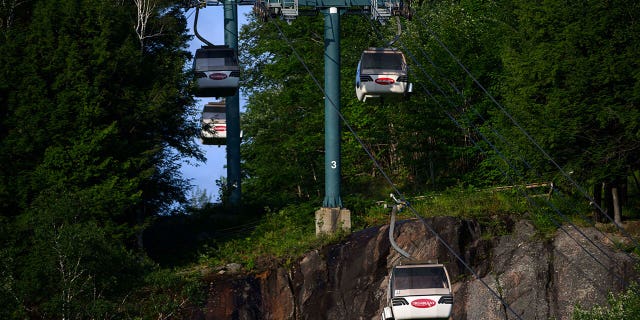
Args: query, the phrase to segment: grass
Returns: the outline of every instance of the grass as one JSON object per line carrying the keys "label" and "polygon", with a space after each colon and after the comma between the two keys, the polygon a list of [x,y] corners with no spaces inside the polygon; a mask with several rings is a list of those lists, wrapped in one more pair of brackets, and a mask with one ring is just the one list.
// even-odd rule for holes
{"label": "grass", "polygon": [[[330,237],[315,237],[315,212],[319,207],[314,204],[292,205],[278,212],[270,212],[265,215],[256,229],[244,236],[221,243],[214,247],[205,247],[200,253],[199,264],[216,268],[231,263],[240,263],[245,270],[254,270],[260,266],[266,267],[274,263],[287,264],[291,263],[308,251],[340,240],[345,235],[341,234]],[[495,217],[514,213],[512,205],[499,197],[497,193],[459,190],[439,194],[435,194],[418,197],[410,201],[411,206],[423,217],[441,216],[453,216],[482,220],[487,226],[486,230],[493,235],[507,232],[502,220]],[[360,208],[352,211],[352,231],[355,232],[363,229],[388,223],[389,215],[391,209],[380,204],[372,203],[367,206],[359,202],[355,206]],[[414,218],[413,210],[403,210],[398,215],[397,220]]]}
{"label": "grass", "polygon": [[[202,248],[199,254],[199,265],[206,265],[214,268],[231,263],[240,263],[245,270],[254,270],[260,266],[268,266],[274,263],[289,264],[308,251],[341,240],[344,234],[318,238],[315,234],[315,212],[318,208],[317,204],[306,204],[290,206],[277,212],[270,212],[265,215],[258,226],[251,233],[211,246]],[[488,226],[487,230],[492,233],[502,234],[506,232],[506,227],[495,217],[513,213],[512,205],[500,198],[496,193],[458,190],[439,194],[435,194],[418,197],[410,201],[412,207],[423,217],[440,216],[454,216],[484,220]],[[352,209],[352,231],[355,232],[363,229],[388,223],[390,209],[378,203],[362,201],[362,199],[349,199],[344,206],[349,207],[349,201],[358,209]],[[398,215],[397,220],[414,218],[412,210],[403,210]]]}
{"label": "grass", "polygon": [[219,266],[231,263],[240,263],[245,270],[253,270],[259,266],[264,267],[277,263],[288,265],[300,256],[312,249],[338,240],[342,235],[337,235],[330,237],[315,237],[315,217],[314,213],[318,208],[309,204],[302,204],[290,206],[280,211],[267,213],[255,230],[245,236],[225,242],[214,248],[205,248],[200,254],[199,263],[211,266]]}
{"label": "grass", "polygon": [[[277,265],[289,268],[305,253],[328,244],[343,240],[346,234],[318,238],[315,234],[315,211],[320,208],[316,202],[292,205],[281,210],[262,214],[257,222],[245,227],[249,220],[254,221],[254,216],[247,218],[218,212],[192,217],[197,227],[185,227],[183,233],[187,235],[214,227],[213,233],[224,234],[216,240],[198,248],[198,252],[188,265],[183,264],[172,270],[160,270],[147,280],[148,285],[142,293],[148,297],[140,299],[148,303],[139,303],[138,307],[142,309],[157,305],[157,301],[168,310],[148,311],[152,313],[182,312],[190,305],[199,305],[202,300],[202,277],[216,276],[216,271],[231,263],[239,263],[244,271],[256,272]],[[587,203],[557,197],[547,198],[543,195],[526,198],[517,190],[497,191],[493,189],[476,190],[456,188],[442,192],[426,194],[408,198],[412,210],[405,209],[398,214],[398,220],[414,218],[413,210],[423,217],[451,216],[478,221],[483,231],[483,237],[490,238],[510,233],[509,221],[525,218],[532,221],[541,237],[547,237],[555,234],[559,223],[565,223],[565,218],[581,227],[593,225],[582,217],[591,213]],[[352,195],[344,198],[345,206],[352,211],[352,231],[356,232],[363,229],[388,223],[391,209],[364,197]],[[640,221],[627,221],[626,226],[640,235]],[[617,245],[628,251],[635,251],[635,247],[628,243],[620,241]],[[608,223],[598,227],[607,232],[616,232],[615,228]],[[624,213],[628,217],[637,217],[637,211]]]}
{"label": "grass", "polygon": [[[590,212],[588,205],[571,200],[541,196],[525,197],[516,190],[498,191],[494,189],[477,190],[456,188],[444,192],[428,194],[408,199],[412,210],[405,209],[399,213],[397,220],[414,218],[414,211],[423,217],[450,216],[476,220],[480,223],[485,239],[510,233],[510,223],[520,218],[530,219],[543,239],[551,237],[562,224],[569,222],[582,226],[590,225],[581,213]],[[198,264],[212,267],[221,266],[233,262],[241,264],[245,270],[254,270],[260,266],[266,267],[275,263],[288,265],[310,250],[341,240],[346,235],[340,234],[330,237],[315,237],[315,211],[320,208],[314,202],[290,206],[277,212],[269,212],[265,214],[256,228],[245,235],[200,250]],[[352,211],[352,232],[388,223],[390,209],[378,203],[360,198],[347,199],[344,205]]]}

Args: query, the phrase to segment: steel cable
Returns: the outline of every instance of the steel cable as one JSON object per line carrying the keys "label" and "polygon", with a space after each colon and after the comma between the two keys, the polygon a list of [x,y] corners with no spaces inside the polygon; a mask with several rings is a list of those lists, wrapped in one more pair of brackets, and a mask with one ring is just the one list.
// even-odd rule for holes
{"label": "steel cable", "polygon": [[[339,116],[343,121],[346,126],[367,154],[389,185],[400,198],[402,201],[406,201],[402,193],[398,190],[396,186],[386,173],[358,135],[340,111],[334,101],[327,97],[323,87],[300,56],[280,27],[270,18],[269,20],[276,28],[281,36],[285,41],[292,51],[297,60],[302,64],[316,85],[337,112]],[[522,319],[497,292],[490,287],[464,260],[418,213],[409,204],[408,206],[417,218],[421,221],[440,243],[442,243],[449,252],[479,281],[484,285],[495,298],[499,300],[504,307],[516,317],[521,320]]]}

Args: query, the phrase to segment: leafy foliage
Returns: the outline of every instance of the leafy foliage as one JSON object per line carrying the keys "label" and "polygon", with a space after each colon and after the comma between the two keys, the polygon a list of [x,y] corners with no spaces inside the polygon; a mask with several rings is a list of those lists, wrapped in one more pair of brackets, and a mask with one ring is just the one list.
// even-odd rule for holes
{"label": "leafy foliage", "polygon": [[[253,106],[247,110],[242,119],[244,136],[249,138],[242,148],[242,157],[246,178],[243,188],[250,202],[282,205],[296,199],[306,200],[319,196],[319,176],[323,175],[323,165],[322,150],[318,146],[323,144],[322,94],[313,85],[314,81],[301,64],[292,55],[271,24],[262,25],[256,21],[243,28],[242,42],[243,54],[242,61],[247,63],[244,84],[251,95],[248,102]],[[307,56],[322,49],[322,39],[315,30],[322,30],[321,21],[313,17],[302,17],[295,24],[280,26],[288,38],[296,39],[293,45],[300,54]],[[305,63],[316,76],[321,73],[321,55]]]}
{"label": "leafy foliage", "polygon": [[[391,29],[369,22],[366,29],[360,16],[344,16],[342,41],[342,111],[350,132],[344,130],[342,141],[343,185],[346,194],[363,193],[375,198],[386,195],[391,189],[383,173],[400,189],[410,192],[443,189],[463,183],[475,186],[553,181],[570,193],[581,189],[576,184],[611,182],[619,186],[638,166],[638,145],[637,68],[637,25],[634,21],[638,7],[615,2],[569,6],[561,2],[529,3],[519,1],[495,2],[460,1],[454,2],[437,1],[418,4],[414,19],[405,23],[404,32],[395,46],[407,53],[417,93],[408,101],[371,105],[360,103],[350,94],[359,51],[368,46],[380,46],[393,34]],[[251,199],[262,199],[275,206],[322,196],[317,187],[322,154],[321,123],[322,106],[318,97],[320,90],[304,69],[308,66],[321,84],[323,79],[316,63],[322,53],[318,36],[320,15],[301,23],[274,28],[278,21],[249,25],[244,31],[245,60],[248,66],[246,82],[251,96],[243,122],[248,140],[243,149],[247,167],[246,192]],[[303,33],[315,35],[306,41],[298,37]]]}
{"label": "leafy foliage", "polygon": [[581,308],[579,305],[575,309],[572,319],[577,320],[592,320],[627,319],[635,319],[640,312],[640,295],[638,295],[638,284],[633,284],[623,292],[619,294],[610,294],[608,298],[609,305],[607,307],[601,306],[596,306],[590,309]]}
{"label": "leafy foliage", "polygon": [[[623,2],[606,2],[589,1],[569,6],[559,0],[539,3],[514,1],[513,22],[514,32],[504,48],[505,74],[501,84],[506,109],[517,122],[513,122],[495,111],[494,123],[505,136],[511,137],[511,146],[504,146],[507,155],[520,171],[554,180],[555,167],[550,158],[537,148],[543,149],[563,169],[574,172],[574,178],[583,182],[594,181],[606,181],[618,176],[628,176],[630,166],[638,166],[638,141],[637,136],[639,115],[637,88],[638,81],[637,70],[638,25],[635,21],[640,8],[637,4],[629,5]],[[521,128],[529,132],[530,137],[523,135]],[[528,142],[531,136],[539,145]]]}
{"label": "leafy foliage", "polygon": [[207,265],[217,266],[232,262],[240,263],[248,270],[253,269],[258,263],[260,267],[265,267],[274,263],[282,263],[291,262],[305,252],[333,239],[316,238],[315,233],[314,212],[317,208],[310,202],[297,205],[290,205],[280,211],[267,213],[252,231],[243,233],[241,237],[222,243],[218,247],[207,248],[201,253],[200,262]]}
{"label": "leafy foliage", "polygon": [[[0,318],[79,318],[167,316],[188,317],[187,305],[199,303],[197,277],[157,269],[142,250],[143,231],[155,216],[159,239],[171,233],[163,228],[183,219],[159,219],[177,203],[184,202],[189,185],[178,173],[181,157],[203,158],[192,139],[198,128],[186,119],[195,110],[185,63],[189,58],[185,17],[177,0],[154,0],[145,35],[137,29],[135,1],[35,0],[30,1],[3,1],[0,5],[0,237],[0,304]],[[475,188],[502,184],[519,185],[529,181],[554,181],[571,194],[570,180],[589,183],[638,180],[625,178],[640,170],[639,45],[639,5],[622,1],[567,3],[555,0],[541,2],[460,0],[417,2],[413,19],[403,21],[403,33],[394,46],[407,53],[415,94],[407,101],[361,104],[353,95],[353,74],[363,48],[385,46],[396,33],[394,24],[380,25],[360,15],[341,15],[341,112],[344,118],[341,144],[344,198],[359,229],[378,224],[385,220],[387,212],[372,204],[393,190],[386,178],[405,193],[418,194],[444,190],[454,193],[416,203],[425,214],[450,214],[473,217],[485,222],[493,235],[508,231],[493,216],[526,211],[541,230],[554,230],[557,211],[546,208],[529,209],[519,198],[480,192]],[[286,260],[326,240],[313,237],[313,212],[323,195],[324,139],[323,61],[323,15],[298,17],[290,26],[278,20],[248,23],[241,32],[242,89],[250,95],[242,121],[244,140],[242,147],[244,204],[263,220],[240,234],[190,250],[182,258],[189,260],[199,248],[203,261],[225,263],[230,256],[243,260],[247,268],[265,257],[278,256]],[[216,233],[227,227],[226,207],[214,207],[201,197],[186,212],[198,228],[180,230],[186,233],[214,225]],[[552,205],[561,210],[584,210],[585,202],[568,197]],[[461,196],[450,188],[475,191]],[[623,296],[624,303],[633,304],[633,296]]]}
{"label": "leafy foliage", "polygon": [[[324,102],[321,98],[322,90],[318,85],[324,82],[320,59],[323,51],[321,30],[323,15],[309,17],[301,17],[289,26],[274,19],[264,23],[253,22],[244,27],[241,42],[242,60],[246,66],[244,83],[247,93],[251,94],[242,122],[246,139],[242,152],[247,175],[243,189],[248,199],[259,201],[278,207],[288,203],[322,197],[318,185],[322,183],[323,167],[323,126]],[[376,197],[388,194],[389,187],[383,177],[382,169],[402,188],[407,188],[414,192],[428,188],[439,189],[454,184],[480,160],[469,144],[468,138],[459,134],[460,130],[429,96],[418,94],[408,102],[372,104],[359,103],[353,94],[353,76],[363,48],[382,46],[396,33],[393,26],[383,27],[357,15],[344,15],[341,24],[341,92],[341,111],[345,119],[341,144],[344,194],[363,193]],[[403,36],[400,47],[423,50],[428,47],[422,33],[410,28]],[[476,24],[459,31],[466,36],[455,44],[480,47],[480,41],[465,41],[478,33]],[[424,86],[424,78],[426,59],[414,60],[417,87]],[[492,60],[482,61],[487,69],[494,68],[489,64],[497,58],[497,50]],[[420,31],[418,23],[411,23],[410,27]],[[437,16],[445,21],[447,16]],[[442,75],[447,71],[437,70]],[[430,12],[426,6],[423,12]],[[363,148],[370,152],[372,159]]]}
{"label": "leafy foliage", "polygon": [[97,3],[91,1],[57,0],[39,1],[3,2],[3,22],[1,39],[0,78],[0,213],[3,229],[0,239],[7,247],[2,253],[2,275],[7,279],[0,288],[2,302],[11,307],[3,311],[1,318],[102,318],[119,308],[123,297],[137,286],[144,284],[140,280],[152,267],[141,252],[140,234],[146,219],[168,210],[172,204],[185,200],[184,194],[188,186],[178,172],[180,156],[203,157],[192,140],[197,128],[186,120],[193,101],[189,91],[188,77],[183,68],[189,54],[184,50],[187,40],[185,18],[174,1],[154,1],[157,9],[149,19],[149,28],[163,32],[142,42],[138,41],[133,26],[136,9],[133,2],[110,1]]}

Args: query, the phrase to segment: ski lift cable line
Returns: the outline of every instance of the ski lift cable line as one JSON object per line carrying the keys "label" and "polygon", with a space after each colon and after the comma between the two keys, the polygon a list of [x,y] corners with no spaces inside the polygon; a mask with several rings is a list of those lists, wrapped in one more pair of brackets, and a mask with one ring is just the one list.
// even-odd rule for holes
{"label": "ski lift cable line", "polygon": [[[393,39],[388,42],[385,46],[387,47],[391,47],[400,37],[402,32],[402,27],[399,16],[395,16],[396,23],[397,27],[397,30],[396,34]],[[368,20],[372,21],[371,19]]]}
{"label": "ski lift cable line", "polygon": [[[419,68],[429,80],[429,81],[435,85],[438,90],[445,98],[449,104],[463,114],[466,113],[456,107],[456,104],[450,100],[448,96],[441,87],[429,74],[406,46],[400,40],[400,44],[405,52],[410,56]],[[588,241],[593,243],[590,238],[583,234],[581,230],[576,226],[564,215],[556,208],[554,207],[552,203],[548,202],[548,204],[570,224],[580,232]],[[473,126],[475,130],[483,139],[483,140],[491,145],[493,150],[497,152],[503,159],[508,162],[504,156],[494,147],[480,130],[474,124]],[[492,127],[491,128],[492,132],[502,141],[512,145],[509,141]],[[590,219],[576,209],[576,213],[580,215],[587,222],[591,223]],[[525,163],[527,167],[533,169],[527,160],[518,155],[519,158]],[[635,261],[639,260],[638,258],[625,251],[626,255]],[[379,38],[382,39],[381,33],[376,28],[373,23],[371,23]],[[596,230],[606,238],[613,241],[610,237],[599,230]],[[474,107],[473,112],[482,119],[486,121],[477,111]],[[427,57],[436,70],[438,70],[437,66]],[[455,86],[451,85],[455,91],[462,95]],[[514,166],[509,166],[517,172],[518,171]],[[600,247],[596,246],[603,254],[604,252]],[[553,190],[560,192],[557,188],[553,187]],[[536,175],[541,176],[535,169]],[[458,124],[457,125],[462,129],[462,125]],[[632,237],[630,240],[635,241]],[[474,121],[468,120],[472,123]],[[564,196],[561,192],[560,194]]]}
{"label": "ski lift cable line", "polygon": [[[427,78],[437,89],[444,97],[449,104],[462,114],[468,114],[460,109],[455,102],[453,102],[433,77],[429,74],[406,46],[405,46],[401,40],[400,44],[409,57],[411,57],[413,61]],[[423,49],[420,46],[419,49],[422,54],[438,72],[441,77],[445,77],[433,61]],[[491,126],[490,129],[501,141],[509,145],[514,145],[510,141],[497,131]],[[449,83],[450,87],[464,100],[464,95],[453,83]],[[528,161],[519,154],[518,153],[518,158],[523,161],[528,168],[533,168]],[[488,121],[474,108],[472,108],[474,114],[484,121]],[[480,135],[483,135],[477,126],[473,125],[475,129]],[[467,116],[466,120],[473,124],[473,120]],[[483,140],[489,141],[488,140],[483,138]]]}
{"label": "ski lift cable line", "polygon": [[[190,18],[195,12],[195,10],[191,11],[191,8],[190,8],[185,11],[185,18],[186,20],[190,19]],[[192,12],[189,12],[190,11]]]}
{"label": "ski lift cable line", "polygon": [[[562,226],[563,225],[551,215],[547,216],[550,218],[553,224],[561,230],[572,240],[589,256],[607,272],[620,281],[625,287],[630,286],[628,282],[616,273],[611,268],[607,266],[591,252],[581,243]],[[564,220],[567,223],[592,245],[608,258],[610,262],[616,260],[608,254],[590,238],[577,226],[570,221],[567,216],[561,213],[553,204],[549,203],[556,213],[560,215]],[[518,189],[520,193],[524,196],[530,204],[535,207],[540,208],[537,202],[531,197],[526,189]],[[474,140],[473,138],[470,138],[475,147],[482,149]],[[510,175],[500,168],[499,169],[506,178]],[[627,255],[635,261],[637,259],[628,254]],[[482,152],[486,152],[483,149]],[[512,182],[515,182],[511,179]]]}
{"label": "ski lift cable line", "polygon": [[[577,230],[580,234],[597,248],[604,254],[611,259],[613,259],[598,246],[578,227],[564,214],[554,205],[550,201],[546,200],[547,204],[569,224]],[[434,79],[427,73],[419,62],[407,48],[401,43],[402,48],[403,46],[403,52],[406,52],[413,60],[419,68],[438,89],[440,93],[444,95],[446,100],[453,107],[455,107],[455,103],[449,99]],[[510,168],[516,172],[520,172],[490,141],[482,132],[478,127],[472,124],[473,129],[493,150],[504,161],[508,164]],[[465,129],[450,113],[446,114],[451,118],[460,129]],[[512,184],[516,184],[514,180],[509,178],[508,174],[502,170],[500,170],[506,178],[511,180]],[[601,234],[606,238],[613,242],[613,240],[607,235],[601,231],[596,229]],[[629,252],[624,253],[633,260],[639,259],[637,257],[633,257]],[[505,141],[504,137],[497,132],[493,132],[504,141]],[[528,191],[525,195],[530,203],[531,201]],[[584,215],[576,210],[575,212],[579,214],[584,220]],[[528,164],[527,160],[520,157],[526,164]],[[482,153],[488,153],[481,149]],[[521,179],[525,177],[520,174]],[[427,89],[427,94],[431,94]],[[553,190],[558,190],[554,186]],[[540,175],[536,170],[536,174]],[[439,102],[437,103],[442,107]],[[459,108],[458,111],[462,112]],[[474,142],[476,146],[478,145]],[[558,224],[557,226],[561,228]]]}
{"label": "ski lift cable line", "polygon": [[[572,226],[575,230],[597,249],[613,262],[613,258],[608,254],[590,238],[551,202],[547,200],[545,200],[550,207],[559,215],[561,216],[566,223]],[[452,107],[456,106],[447,96],[435,80],[432,79],[412,53],[400,42],[404,52],[405,52],[412,58],[419,68],[439,90]],[[478,133],[482,138],[515,172],[520,171],[511,164],[511,163],[489,140],[479,129],[477,126],[473,125],[474,131]],[[599,264],[604,267],[607,271],[612,272],[600,261],[567,232],[557,220],[551,217],[555,225],[564,231],[571,238],[589,255]],[[529,193],[525,189],[524,195],[529,203],[539,208],[540,207],[531,197]],[[452,120],[461,130],[465,128],[449,112],[445,111]],[[515,184],[515,181],[507,173],[500,169],[504,176],[510,180]],[[480,148],[482,153],[488,153],[484,150],[470,137],[475,146]],[[624,253],[635,262],[637,258],[632,256],[627,252]],[[596,230],[599,232],[605,237],[610,240],[613,241],[610,237],[599,230]],[[615,277],[624,282],[624,280],[615,274],[611,274]],[[433,97],[434,101],[442,108],[442,105]],[[431,93],[425,88],[424,88],[427,94],[431,95]],[[499,137],[500,135],[496,132]]]}
{"label": "ski lift cable line", "polygon": [[[549,206],[564,219],[565,222],[569,224],[581,233],[585,239],[586,239],[590,242],[604,254],[611,259],[611,258],[587,236],[564,214],[554,205],[550,201],[546,201]],[[472,124],[474,130],[486,143],[490,145],[495,152],[506,162],[508,163],[510,168],[519,173],[519,170],[513,166],[510,162],[489,140],[478,127]],[[408,53],[409,56],[414,59],[414,61],[429,79],[439,90],[443,95],[447,95],[440,88],[440,86],[431,78],[407,48],[403,46],[403,51]],[[540,173],[531,166],[527,160],[518,155],[519,158],[525,163],[527,167],[533,169],[538,177],[541,177]],[[491,129],[501,141],[509,144],[507,139],[492,128]],[[587,218],[586,215],[575,209],[574,212],[587,222],[591,223],[590,219]],[[613,239],[607,234],[596,228],[595,230],[613,243]],[[565,195],[552,185],[552,191],[558,192],[560,196],[566,199]],[[628,257],[637,262],[637,257],[632,256],[629,252],[623,251]],[[445,97],[452,107],[456,105],[449,99]],[[502,170],[501,171],[505,177],[509,178],[507,173]],[[524,195],[530,200],[527,201],[531,202],[530,199],[529,192]],[[462,124],[456,123],[459,128],[463,129]],[[510,178],[512,184],[516,184],[514,180]],[[459,108],[455,108],[460,112],[463,112]],[[525,176],[519,175],[523,178]],[[482,117],[479,113],[478,116]],[[477,110],[473,109],[477,113]],[[452,117],[454,116],[450,115],[448,116]]]}
{"label": "ski lift cable line", "polygon": [[[565,229],[557,220],[552,217],[550,217],[555,225],[566,233],[578,246],[611,274],[622,282],[626,284],[626,281],[620,277],[608,268]],[[590,243],[611,261],[614,259],[606,253],[601,247],[597,245],[578,227],[570,221],[571,220],[558,209],[549,201],[547,201],[550,207]],[[489,144],[498,155],[514,170],[518,173],[518,170],[512,166],[511,162],[492,144],[478,128],[474,124],[474,129],[482,137],[485,142]],[[461,130],[465,128],[449,112],[444,109],[440,103],[422,83],[423,88],[428,95],[444,110],[447,115]],[[403,52],[406,52],[414,61],[436,87],[440,89],[440,87],[428,74],[412,53],[400,42],[403,48]],[[529,203],[538,207],[537,203],[531,198],[528,192],[524,189],[524,195]],[[442,90],[440,90],[452,107],[455,107],[455,105]],[[486,153],[475,141],[471,136],[470,138],[474,145],[480,149],[482,153]],[[515,183],[506,172],[499,168],[505,177]],[[374,29],[381,39],[380,32],[373,26]],[[637,260],[634,258],[627,253],[627,255],[633,260]]]}
{"label": "ski lift cable line", "polygon": [[[573,240],[590,256],[599,264],[602,266],[615,277],[619,279],[624,283],[624,280],[604,266],[602,262],[598,259],[567,231],[563,228],[557,220],[552,218],[555,225],[562,230]],[[566,222],[571,225],[589,242],[611,260],[612,259],[602,248],[598,246],[576,226],[564,215],[556,208],[552,204],[551,206],[558,214],[563,217]],[[427,76],[439,89],[449,103],[453,106],[455,105],[444,92],[441,88],[424,70],[417,60],[416,62]],[[474,127],[476,131],[478,131],[485,141],[491,145],[497,153],[504,157],[488,140],[478,129],[475,125]],[[463,128],[455,118],[450,113],[446,113],[462,130]],[[535,203],[527,192],[525,195],[530,203]],[[436,102],[436,104],[440,105],[436,98],[425,88],[425,89]],[[403,46],[405,51],[415,60],[415,57]],[[380,37],[380,32],[374,27],[374,28]],[[503,172],[507,178],[510,176]]]}
{"label": "ski lift cable line", "polygon": [[[456,107],[457,104],[452,101],[443,89],[425,69],[406,46],[400,40],[400,44],[405,52],[411,57],[413,61],[427,78],[437,89],[451,106],[457,109],[458,112],[465,114],[460,108]],[[422,54],[439,73],[441,77],[445,77],[440,70],[421,47],[419,47]],[[492,132],[502,141],[510,145],[514,145],[492,127],[491,128]],[[448,83],[460,97],[464,99],[464,94],[452,83]],[[518,157],[526,164],[528,168],[532,168],[528,161],[518,154]],[[474,107],[473,109],[474,113],[484,121],[486,120]],[[380,39],[383,39],[380,33],[371,21],[372,26]],[[474,125],[475,131],[482,135],[481,131]],[[472,123],[474,122],[470,119],[467,119]]]}
{"label": "ski lift cable line", "polygon": [[324,97],[328,100],[333,108],[336,109],[337,113],[344,124],[352,134],[356,140],[362,147],[366,153],[373,162],[376,168],[383,176],[397,194],[400,194],[400,192],[395,186],[389,177],[375,158],[369,149],[365,145],[363,141],[351,126],[342,113],[336,105],[336,103],[326,96],[326,92],[320,83],[311,71],[305,62],[298,53],[289,40],[278,25],[270,17],[270,20],[276,27],[278,31],[287,44],[291,49],[298,60],[304,67],[318,88],[322,93]]}
{"label": "ski lift cable line", "polygon": [[466,269],[470,271],[475,278],[483,284],[486,288],[495,298],[499,300],[502,305],[518,319],[522,320],[519,314],[514,310],[511,307],[495,290],[491,288],[489,284],[483,280],[475,270],[456,252],[430,225],[410,204],[407,204],[408,209],[409,208],[416,218],[420,220],[425,226],[437,239],[441,243],[446,247],[448,251],[452,253],[456,258]]}
{"label": "ski lift cable line", "polygon": [[[554,224],[567,234],[577,245],[593,259],[610,273],[619,280],[626,285],[628,284],[625,280],[620,277],[607,267],[596,257],[590,252],[577,240],[567,231],[552,217],[551,218]],[[601,248],[591,241],[578,227],[574,225],[567,219],[571,225],[593,245],[609,258],[613,262],[613,258],[609,257]],[[464,128],[449,112],[445,110],[445,112],[450,119],[461,129],[464,130]],[[423,85],[423,88],[427,93],[436,103],[442,107],[429,90]],[[476,147],[480,148],[483,153],[485,152],[476,142],[473,138],[470,138],[472,142]],[[532,201],[532,199],[525,190],[520,192],[524,192],[526,197],[528,201]],[[500,169],[503,174],[507,177],[509,176],[507,173]],[[416,216],[419,215],[415,212]],[[559,211],[558,213],[562,215]]]}
{"label": "ski lift cable line", "polygon": [[[628,283],[606,266],[588,250],[564,228],[561,223],[556,220],[552,215],[547,216],[551,219],[555,226],[564,232],[568,236],[588,255],[597,263],[603,267],[606,271],[626,285]],[[565,215],[551,203],[549,201],[545,200],[552,209],[559,215],[584,238],[603,254],[611,261],[615,260],[582,231],[579,227],[572,223],[569,218]],[[534,200],[526,189],[518,189],[520,193],[524,196],[531,205],[535,207],[540,208],[537,202]],[[516,170],[511,164],[489,141],[485,140],[502,158],[503,161],[507,162],[512,169]],[[465,128],[447,111],[445,111],[451,119],[461,130]],[[508,173],[501,168],[498,167],[501,173],[515,185],[515,182]],[[470,136],[470,141],[483,153],[487,152]],[[630,256],[634,260],[636,259]]]}
{"label": "ski lift cable line", "polygon": [[[517,318],[521,320],[522,319],[497,292],[490,287],[477,273],[469,264],[465,262],[463,258],[430,226],[426,220],[422,217],[407,202],[407,205],[418,219],[423,223],[439,242],[443,244],[448,251],[477,279],[487,288],[492,295],[502,303],[504,307],[508,310]],[[357,134],[331,99],[327,98],[330,103],[336,110],[339,116],[343,121],[346,126],[367,154],[394,192],[404,201],[405,197],[403,195],[397,188],[397,187],[389,177],[364,143]],[[292,44],[288,37],[283,33],[281,28],[274,22],[273,18],[269,18],[269,21],[274,24],[274,25],[282,37],[293,52],[295,57],[301,62],[311,77],[318,88],[323,94],[326,97],[325,91]]]}
{"label": "ski lift cable line", "polygon": [[[598,263],[604,267],[601,261],[592,254],[565,230],[553,219],[552,219],[557,226],[558,226],[586,252],[590,256]],[[435,103],[442,107],[440,103],[430,91],[423,85],[424,90]],[[425,226],[430,227],[424,220],[415,210],[411,205],[406,205],[411,209],[415,216],[423,222]],[[447,111],[445,109],[445,112],[450,119],[461,129],[465,128]],[[490,287],[484,283],[485,282],[475,274],[473,275],[492,291]],[[475,146],[479,147],[472,138],[471,139]],[[503,304],[513,312],[507,304],[503,302]],[[620,279],[617,275],[612,273],[613,276]],[[528,200],[531,198],[527,196]],[[503,174],[507,175],[504,171]],[[578,228],[574,226],[574,228]],[[609,269],[605,267],[605,269]],[[625,281],[621,279],[623,282]]]}
{"label": "ski lift cable line", "polygon": [[479,82],[473,75],[460,61],[439,38],[432,29],[428,27],[422,18],[418,17],[418,19],[439,44],[473,81],[490,99],[501,111],[525,136],[546,158],[549,162],[553,164],[566,179],[578,189],[580,193],[592,203],[603,215],[609,219],[616,228],[627,237],[634,242],[635,247],[639,247],[640,243],[635,239],[595,202],[593,198],[567,173],[562,168],[533,138],[506,110]]}

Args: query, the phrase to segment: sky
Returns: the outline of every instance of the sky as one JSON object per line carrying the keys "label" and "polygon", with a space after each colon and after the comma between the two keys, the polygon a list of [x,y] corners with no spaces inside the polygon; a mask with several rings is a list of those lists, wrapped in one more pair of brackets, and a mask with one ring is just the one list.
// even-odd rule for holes
{"label": "sky", "polygon": [[[191,159],[183,164],[181,171],[185,179],[190,179],[193,186],[194,184],[194,191],[198,189],[205,190],[213,202],[217,201],[219,191],[215,181],[222,177],[226,177],[226,150],[225,146],[202,145],[197,137],[193,137],[204,153],[206,158],[206,163],[198,163],[195,159]],[[223,19],[224,15],[222,6],[208,6],[199,12],[198,33],[207,40],[215,45],[220,45],[224,43]],[[247,22],[246,14],[251,12],[252,6],[243,5],[238,7],[238,32]],[[188,26],[192,35],[195,13],[195,9],[190,9],[186,14],[188,18]],[[196,50],[204,44],[194,36],[190,44],[190,50],[194,55]],[[206,102],[216,100],[215,98],[205,98],[203,99],[197,99],[196,106],[201,109]],[[240,100],[240,106],[242,112],[245,100],[241,93]]]}

